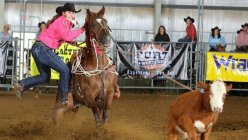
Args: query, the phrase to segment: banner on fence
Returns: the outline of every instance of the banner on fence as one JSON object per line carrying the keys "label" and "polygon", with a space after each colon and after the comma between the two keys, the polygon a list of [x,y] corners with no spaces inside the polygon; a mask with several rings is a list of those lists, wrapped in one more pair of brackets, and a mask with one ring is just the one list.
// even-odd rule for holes
{"label": "banner on fence", "polygon": [[4,77],[6,73],[7,69],[7,64],[8,50],[9,44],[7,40],[6,42],[2,43],[0,43],[0,77]]}
{"label": "banner on fence", "polygon": [[[74,52],[78,50],[79,48],[69,44],[65,43],[64,43],[57,49],[53,51],[66,63],[70,61],[70,58],[73,53]],[[31,70],[30,68],[31,74],[33,76],[38,75],[39,73],[34,60],[32,56],[31,57],[30,66]],[[51,70],[51,79],[59,79],[59,73],[52,69]],[[80,45],[80,47],[84,47],[87,45],[84,43]]]}
{"label": "banner on fence", "polygon": [[207,70],[206,79],[209,80],[221,80],[225,81],[242,82],[248,82],[248,66],[247,68],[248,60],[248,56],[247,54],[237,53],[230,53],[212,52],[208,52],[207,55]]}
{"label": "banner on fence", "polygon": [[186,80],[188,79],[187,74],[187,61],[188,49],[189,45],[185,44],[186,45],[165,44],[151,43],[134,43],[118,42],[116,45],[118,51],[116,56],[117,70],[120,76],[124,78],[139,79],[152,79],[150,78],[159,79],[165,79],[163,72],[175,79]]}

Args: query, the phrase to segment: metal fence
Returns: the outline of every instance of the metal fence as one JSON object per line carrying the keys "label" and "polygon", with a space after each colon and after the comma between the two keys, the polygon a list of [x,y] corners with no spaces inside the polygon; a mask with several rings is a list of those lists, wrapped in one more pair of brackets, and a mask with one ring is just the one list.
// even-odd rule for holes
{"label": "metal fence", "polygon": [[[0,87],[12,88],[15,80],[25,78],[30,76],[30,50],[33,44],[34,40],[30,39],[28,41],[28,46],[26,50],[21,46],[23,41],[17,38],[13,41],[13,47],[9,50],[13,50],[13,55],[9,56],[9,59],[13,60],[13,62],[9,68],[12,68],[12,75],[6,75],[10,80],[11,82],[7,84],[0,84]],[[189,80],[178,81],[192,88],[196,88],[196,83],[199,81],[206,81],[206,54],[209,49],[209,44],[205,42],[197,44],[195,51],[189,50],[189,54],[187,59],[188,63],[188,74]],[[127,79],[119,78],[119,84],[121,88],[126,89],[156,89],[171,90],[175,91],[176,90],[180,90],[184,89],[184,88],[169,80],[157,79]],[[38,87],[57,88],[57,80],[53,80],[53,81],[47,84],[41,85]],[[234,52],[236,46],[232,43],[228,43],[226,51],[230,52]],[[248,88],[240,88],[234,87],[233,91],[234,90],[243,91],[248,91]],[[195,54],[195,60],[191,57]],[[192,66],[194,62],[195,67]],[[192,46],[191,42],[189,46]],[[170,43],[175,43],[174,41]],[[115,48],[112,50],[117,50]],[[116,53],[115,51],[112,53]]]}
{"label": "metal fence", "polygon": [[17,73],[17,65],[18,67],[17,60],[17,51],[19,43],[19,41],[17,37],[10,42],[8,42],[6,52],[5,51],[6,55],[6,72],[4,76],[0,78],[1,79],[0,83],[0,87],[9,89],[13,88],[14,82],[16,81]]}

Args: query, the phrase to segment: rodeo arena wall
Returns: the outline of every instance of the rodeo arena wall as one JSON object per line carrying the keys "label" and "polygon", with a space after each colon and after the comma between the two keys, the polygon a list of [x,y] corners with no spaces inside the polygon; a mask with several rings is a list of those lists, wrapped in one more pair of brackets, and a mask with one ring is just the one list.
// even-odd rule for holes
{"label": "rodeo arena wall", "polygon": [[[185,89],[167,79],[161,72],[166,72],[166,74],[192,88],[196,88],[196,82],[210,80],[224,80],[230,82],[247,82],[247,78],[244,79],[235,77],[235,70],[247,71],[247,65],[246,61],[236,67],[237,64],[229,65],[233,59],[243,59],[247,60],[245,55],[235,54],[236,31],[240,29],[240,25],[247,22],[247,12],[243,6],[248,4],[246,0],[241,0],[235,2],[231,0],[221,0],[217,1],[213,0],[206,1],[202,0],[197,1],[193,0],[184,1],[182,0],[161,0],[156,1],[151,0],[137,1],[106,0],[101,2],[93,1],[73,1],[78,9],[83,10],[75,16],[80,25],[84,25],[85,15],[85,9],[89,8],[93,11],[100,9],[104,4],[106,9],[105,16],[111,29],[114,40],[109,51],[109,55],[117,66],[117,70],[119,74],[119,83],[121,88],[160,89]],[[59,1],[36,0],[24,1],[5,0],[4,11],[5,22],[11,25],[11,31],[13,38],[17,40],[17,43],[13,43],[9,50],[13,50],[13,55],[7,57],[3,55],[5,61],[12,56],[16,63],[10,63],[9,68],[13,67],[15,71],[9,74],[4,73],[13,79],[8,88],[12,86],[14,80],[37,74],[37,71],[33,65],[33,61],[29,54],[29,51],[35,39],[36,33],[38,30],[37,24],[41,21],[46,21],[56,14],[54,9],[65,2]],[[192,43],[180,44],[183,48],[177,48],[177,41],[185,35],[185,23],[183,19],[189,15],[195,19],[195,25],[198,34],[197,49],[191,52]],[[231,53],[207,53],[209,49],[208,38],[211,32],[211,28],[217,26],[221,28],[221,34],[226,38],[227,44],[226,51]],[[167,33],[170,36],[171,42],[163,42],[157,43],[153,42],[154,37],[160,25],[164,25]],[[65,50],[61,46],[61,50],[57,50],[57,54],[67,62],[72,52],[76,49]],[[247,90],[243,83],[238,83],[234,90]],[[52,87],[56,87],[56,82],[52,82],[43,86]],[[167,65],[164,69],[159,72],[153,72],[158,69],[163,65]],[[76,39],[80,42],[84,41],[85,34]],[[1,72],[6,71],[3,67],[6,62],[1,63]],[[51,79],[59,79],[55,72]],[[3,81],[0,86],[4,88],[7,84]],[[247,72],[243,72],[240,77],[247,76]],[[233,69],[233,72],[227,72],[227,68]],[[218,73],[215,76],[207,75],[211,73]],[[216,64],[216,67],[210,68],[208,67]],[[220,69],[213,70],[217,67]],[[231,79],[229,73],[231,73]]]}

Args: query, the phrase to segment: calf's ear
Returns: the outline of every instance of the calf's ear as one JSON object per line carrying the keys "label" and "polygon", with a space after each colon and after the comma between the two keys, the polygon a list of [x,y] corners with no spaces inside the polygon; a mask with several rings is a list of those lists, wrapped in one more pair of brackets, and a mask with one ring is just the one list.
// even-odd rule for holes
{"label": "calf's ear", "polygon": [[226,87],[227,94],[232,88],[232,84],[228,84]]}
{"label": "calf's ear", "polygon": [[203,82],[198,82],[197,85],[197,87],[205,89],[209,88],[209,85]]}

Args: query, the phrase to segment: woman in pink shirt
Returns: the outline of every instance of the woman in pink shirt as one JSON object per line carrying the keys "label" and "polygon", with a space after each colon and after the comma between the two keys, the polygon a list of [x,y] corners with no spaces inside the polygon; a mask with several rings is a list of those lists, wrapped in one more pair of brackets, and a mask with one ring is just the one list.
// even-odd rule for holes
{"label": "woman in pink shirt", "polygon": [[52,51],[57,48],[64,42],[70,42],[77,38],[81,34],[85,31],[83,28],[76,30],[72,30],[72,21],[75,17],[75,13],[80,12],[82,10],[76,11],[73,3],[65,3],[64,6],[59,6],[56,10],[57,15],[53,16],[55,17],[49,21],[48,20],[47,28],[38,36],[37,40],[32,47],[31,52],[36,64],[39,71],[40,75],[35,76],[31,77],[21,80],[16,84],[18,93],[17,96],[22,99],[22,93],[27,90],[31,87],[36,85],[45,83],[50,80],[51,70],[52,69],[56,70],[60,75],[58,89],[60,93],[61,97],[61,104],[66,106],[73,107],[73,102],[71,93],[68,93],[69,85],[70,72],[68,66],[62,61],[63,60]]}

